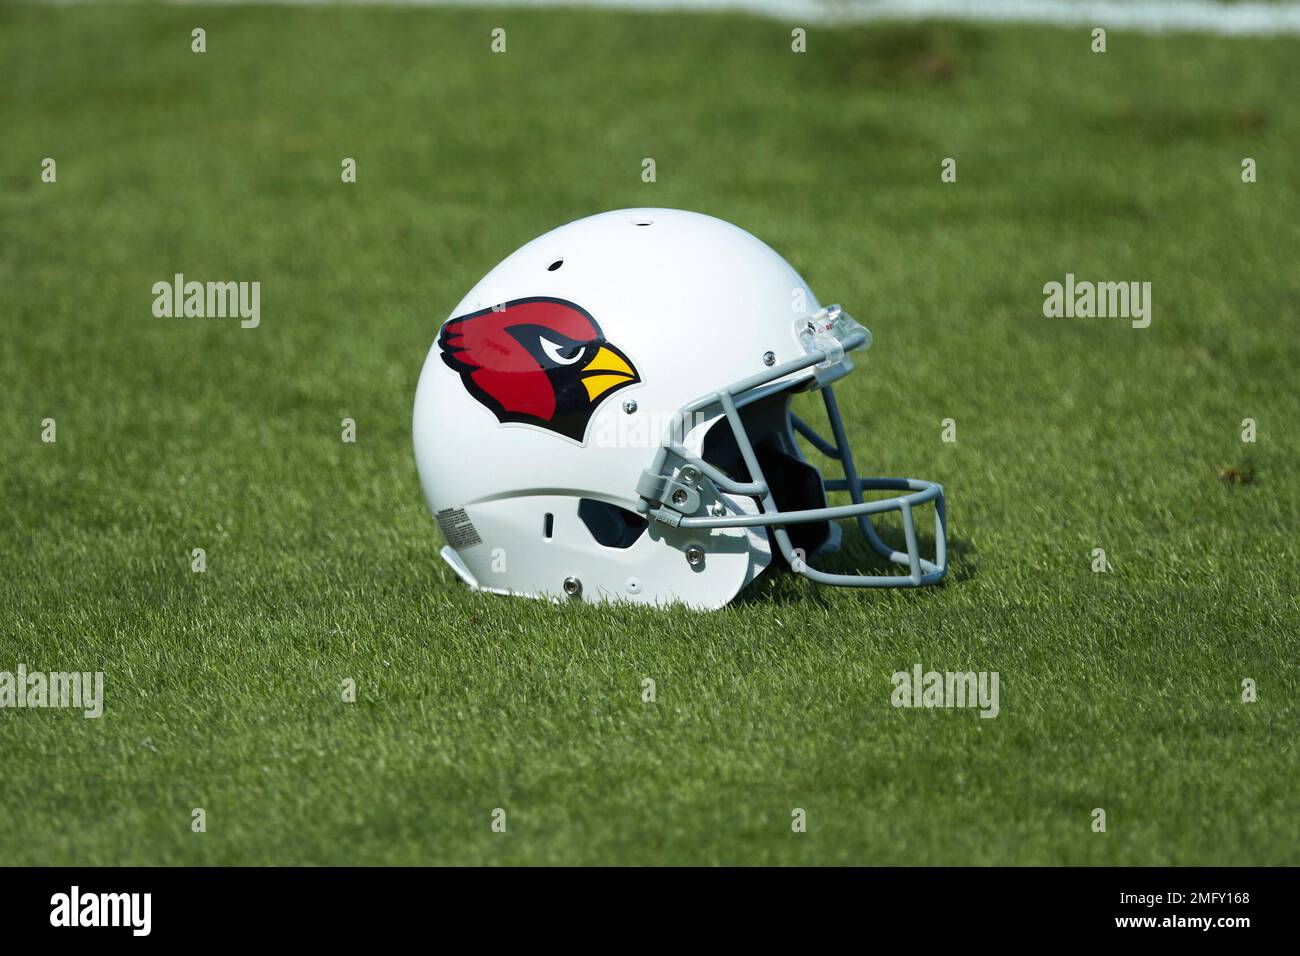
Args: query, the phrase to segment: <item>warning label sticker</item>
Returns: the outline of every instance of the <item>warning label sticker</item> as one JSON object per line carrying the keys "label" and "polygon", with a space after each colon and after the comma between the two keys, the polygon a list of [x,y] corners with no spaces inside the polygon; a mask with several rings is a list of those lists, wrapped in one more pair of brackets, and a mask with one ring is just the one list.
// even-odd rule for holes
{"label": "warning label sticker", "polygon": [[437,512],[435,516],[438,526],[450,546],[457,551],[463,550],[482,543],[481,539],[464,509],[460,508],[448,508]]}

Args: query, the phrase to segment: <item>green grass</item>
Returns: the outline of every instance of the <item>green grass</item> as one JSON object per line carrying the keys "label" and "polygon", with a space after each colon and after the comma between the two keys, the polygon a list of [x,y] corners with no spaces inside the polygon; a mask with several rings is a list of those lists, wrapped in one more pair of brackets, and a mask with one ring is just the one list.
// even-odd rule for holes
{"label": "green grass", "polygon": [[[1112,34],[1107,55],[1090,54],[1085,30],[931,24],[811,31],[809,55],[791,55],[786,24],[736,17],[507,10],[1,7],[0,299],[0,669],[105,670],[106,715],[0,709],[0,862],[20,864],[556,863],[1233,864],[1300,862],[1297,778],[1300,287],[1300,41]],[[470,285],[516,246],[555,225],[600,210],[638,204],[693,208],[737,222],[784,253],[826,301],[841,301],[874,330],[876,347],[838,391],[864,470],[940,479],[948,492],[955,558],[945,587],[912,593],[828,590],[776,578],[719,614],[548,605],[468,594],[446,570],[415,472],[408,428],[416,378],[439,324]],[[262,325],[153,318],[150,286],[174,274],[262,282]],[[999,671],[1002,714],[892,709],[889,675],[914,665]],[[1041,287],[1064,276],[1153,282],[1154,324],[1043,318]],[[1221,483],[1221,467],[1253,468],[1251,484]],[[508,54],[488,54],[492,27],[508,28]],[[939,184],[942,157],[958,158],[958,184]],[[1113,573],[1090,573],[1092,548],[1105,547]],[[208,29],[208,54],[188,52],[194,25]],[[1239,182],[1243,156],[1258,159],[1259,183]],[[343,156],[360,163],[355,186],[338,181]],[[58,184],[38,182],[45,156],[58,160]],[[808,810],[808,833],[790,833],[791,808]],[[1242,418],[1259,421],[1258,444],[1239,441]],[[339,441],[342,417],[357,419],[358,444]],[[207,548],[209,571],[190,573],[192,547]],[[940,420],[957,419],[958,444],[940,442]],[[494,807],[508,809],[508,833],[489,832]],[[1108,810],[1108,833],[1090,832],[1092,808]],[[208,811],[207,833],[189,832],[193,807]],[[658,160],[658,183],[639,181],[645,156]],[[39,441],[44,417],[57,419],[57,444]],[[1259,682],[1258,703],[1239,701],[1245,677]],[[642,678],[658,681],[657,703],[640,702]],[[356,704],[339,701],[346,677],[360,685]]]}

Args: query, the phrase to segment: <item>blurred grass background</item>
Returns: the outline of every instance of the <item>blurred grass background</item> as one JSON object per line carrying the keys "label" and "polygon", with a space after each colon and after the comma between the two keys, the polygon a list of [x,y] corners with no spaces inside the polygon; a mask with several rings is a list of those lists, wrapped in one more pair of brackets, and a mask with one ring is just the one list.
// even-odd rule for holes
{"label": "blurred grass background", "polygon": [[[1108,54],[1091,54],[1086,30],[934,23],[810,30],[807,55],[791,54],[788,25],[745,17],[499,9],[0,7],[4,147],[0,154],[0,383],[0,669],[105,670],[106,715],[0,709],[0,863],[449,863],[1292,864],[1297,863],[1297,551],[1300,192],[1300,40],[1111,33]],[[918,594],[827,591],[776,578],[717,615],[541,605],[468,595],[441,564],[410,454],[409,411],[421,362],[449,308],[494,263],[532,236],[593,211],[646,204],[696,209],[738,223],[782,252],[826,301],[840,301],[873,329],[877,345],[838,392],[863,470],[943,481],[956,543],[950,583]],[[914,665],[1001,672],[1002,715],[892,709],[889,675]],[[262,324],[153,318],[151,285],[173,275],[262,282]],[[1153,282],[1154,324],[1042,318],[1042,287],[1065,276]],[[1092,548],[1105,547],[1114,572],[1090,573]],[[209,572],[189,572],[190,548],[207,548]],[[790,833],[791,808],[808,809],[809,833]],[[508,53],[489,53],[489,31],[507,28]],[[508,809],[508,834],[488,831],[493,807]],[[343,416],[357,419],[358,444],[338,441]],[[357,158],[358,183],[339,182],[341,158]],[[939,162],[958,159],[958,183],[940,184]],[[1242,418],[1259,421],[1259,443],[1240,443]],[[958,444],[939,442],[940,420],[957,419]],[[1259,703],[1239,702],[1244,677],[1259,681]],[[207,809],[208,833],[190,833],[191,808]],[[338,702],[344,677],[360,685],[355,706]],[[641,678],[658,681],[658,703],[640,703]],[[1108,809],[1108,833],[1089,831],[1093,807]],[[1259,161],[1259,183],[1239,181],[1245,156]],[[39,182],[45,156],[58,160],[58,184]],[[207,29],[207,54],[189,52],[193,27]],[[57,419],[58,444],[39,441],[44,417]],[[658,182],[640,182],[642,158],[656,158]],[[1220,481],[1225,467],[1253,475],[1246,485]]]}

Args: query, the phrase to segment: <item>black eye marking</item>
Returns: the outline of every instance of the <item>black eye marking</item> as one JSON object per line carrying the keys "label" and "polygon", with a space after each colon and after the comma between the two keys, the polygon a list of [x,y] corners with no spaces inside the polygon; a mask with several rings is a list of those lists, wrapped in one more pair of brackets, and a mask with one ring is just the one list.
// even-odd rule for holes
{"label": "black eye marking", "polygon": [[582,356],[585,351],[585,347],[580,345],[564,345],[553,342],[544,336],[539,336],[539,343],[544,354],[553,361],[562,365],[570,365],[576,363]]}
{"label": "black eye marking", "polygon": [[588,341],[578,341],[555,330],[536,325],[527,324],[510,327],[509,332],[544,366],[568,366],[575,365],[590,354],[589,347],[598,347],[602,344],[599,338]]}

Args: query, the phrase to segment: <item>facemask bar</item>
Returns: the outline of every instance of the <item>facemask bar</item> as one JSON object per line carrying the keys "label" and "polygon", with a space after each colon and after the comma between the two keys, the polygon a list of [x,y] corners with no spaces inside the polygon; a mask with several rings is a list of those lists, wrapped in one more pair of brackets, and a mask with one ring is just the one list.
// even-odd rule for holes
{"label": "facemask bar", "polygon": [[[738,410],[791,385],[777,380],[812,366],[827,368],[829,358],[837,365],[842,354],[870,343],[870,334],[856,323],[838,343],[843,349],[818,349],[801,358],[786,362],[693,401],[680,410],[652,464],[638,483],[638,510],[651,520],[686,529],[770,527],[782,554],[793,571],[821,584],[856,587],[916,587],[937,583],[946,573],[946,508],[941,485],[916,479],[858,477],[832,388],[827,383],[821,389],[835,442],[827,442],[797,416],[791,416],[795,430],[823,454],[842,463],[844,479],[823,479],[824,491],[848,491],[854,504],[786,512],[779,511]],[[871,548],[891,562],[908,567],[909,575],[855,575],[831,573],[810,567],[805,556],[797,554],[784,527],[792,524],[833,521],[853,517]],[[683,447],[685,425],[695,414],[720,410],[727,420],[752,481],[738,482]],[[759,498],[762,513],[700,515],[700,484],[706,478],[723,492]],[[921,556],[912,509],[932,501],[935,508],[935,558],[932,562]],[[869,516],[892,511],[901,512],[907,551],[894,550],[879,537]],[[873,501],[864,500],[863,490],[898,490],[912,493]],[[669,471],[669,454],[681,461],[675,471]]]}

